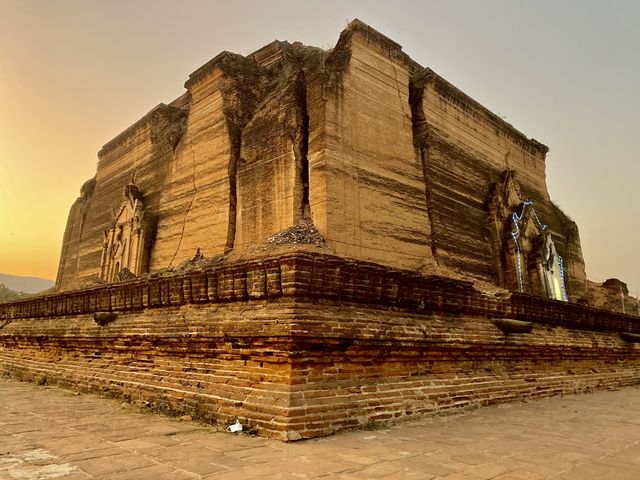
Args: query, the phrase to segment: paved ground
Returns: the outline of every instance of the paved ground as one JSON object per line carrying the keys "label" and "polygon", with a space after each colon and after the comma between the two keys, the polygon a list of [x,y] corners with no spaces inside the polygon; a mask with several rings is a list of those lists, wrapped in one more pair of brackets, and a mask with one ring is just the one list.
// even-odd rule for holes
{"label": "paved ground", "polygon": [[114,401],[31,384],[0,380],[0,479],[201,479],[299,479],[316,478],[339,479],[501,479],[627,479],[640,479],[640,386],[616,391],[541,400],[525,404],[489,407],[464,415],[420,420],[381,430],[352,432],[316,440],[288,444],[256,437],[219,433],[196,423],[141,413]]}

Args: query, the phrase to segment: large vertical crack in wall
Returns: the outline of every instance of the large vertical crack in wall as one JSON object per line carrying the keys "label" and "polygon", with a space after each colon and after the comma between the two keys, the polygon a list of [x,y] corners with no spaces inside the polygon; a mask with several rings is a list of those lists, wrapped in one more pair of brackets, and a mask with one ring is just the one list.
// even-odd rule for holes
{"label": "large vertical crack in wall", "polygon": [[235,54],[227,54],[219,65],[225,76],[221,89],[223,101],[223,109],[225,113],[230,145],[230,155],[227,169],[228,181],[228,213],[227,234],[224,251],[227,253],[234,249],[238,218],[238,168],[241,158],[242,136],[243,130],[253,116],[263,96],[268,77],[264,69],[259,66],[254,59]]}
{"label": "large vertical crack in wall", "polygon": [[[297,44],[291,45],[285,42],[273,42],[256,56],[260,59],[268,58],[267,66],[260,65],[259,78],[256,84],[255,108],[246,110],[248,121],[243,127],[240,136],[240,154],[235,166],[236,184],[235,197],[236,207],[235,243],[232,248],[242,251],[246,246],[264,241],[271,236],[292,227],[302,220],[311,220],[309,158],[309,125],[310,121],[307,103],[307,84],[309,71],[318,67],[324,55],[323,51]],[[233,181],[233,164],[229,181]],[[233,231],[231,226],[229,240]]]}
{"label": "large vertical crack in wall", "polygon": [[424,113],[423,104],[427,78],[425,72],[419,72],[410,79],[409,92],[409,102],[411,109],[411,116],[414,146],[419,157],[422,166],[423,178],[425,193],[425,198],[430,226],[430,245],[432,256],[436,264],[439,264],[438,255],[438,241],[437,228],[435,224],[435,212],[433,207],[432,188],[430,175],[428,133],[428,126],[426,117]]}
{"label": "large vertical crack in wall", "polygon": [[298,210],[298,214],[295,215],[294,220],[305,219],[310,219],[309,188],[309,183],[310,179],[309,172],[308,150],[309,146],[309,118],[307,106],[306,77],[304,71],[301,70],[296,77],[295,86],[295,105],[298,115],[296,115],[298,124],[295,129],[291,139],[293,143],[294,155],[296,163],[296,187],[297,192],[294,196],[296,201],[294,208]]}
{"label": "large vertical crack in wall", "polygon": [[241,139],[241,131],[229,125],[230,131],[230,140],[231,148],[228,169],[229,195],[229,204],[228,223],[227,236],[224,253],[230,252],[234,246],[236,232],[237,214],[237,168],[240,157]]}

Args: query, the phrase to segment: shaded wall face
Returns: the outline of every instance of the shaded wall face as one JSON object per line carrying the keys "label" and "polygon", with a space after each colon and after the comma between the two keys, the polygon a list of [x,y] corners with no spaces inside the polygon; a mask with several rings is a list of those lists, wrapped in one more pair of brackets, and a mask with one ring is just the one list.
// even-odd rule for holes
{"label": "shaded wall face", "polygon": [[489,219],[486,204],[491,186],[504,170],[516,170],[525,190],[539,192],[539,198],[547,198],[544,174],[544,159],[542,155],[529,152],[518,146],[504,133],[482,117],[483,113],[467,108],[453,96],[434,88],[433,84],[428,84],[424,89],[422,106],[428,132],[428,141],[425,147],[425,168],[428,179],[432,204],[433,235],[439,262],[445,266],[461,270],[490,281],[495,281],[497,276],[494,258],[495,253],[490,243]]}
{"label": "shaded wall face", "polygon": [[588,288],[585,264],[581,246],[578,228],[576,224],[572,221],[567,219],[567,242],[563,250],[566,256],[565,266],[566,272],[566,284],[569,296],[574,299],[581,298],[587,294]]}
{"label": "shaded wall face", "polygon": [[56,281],[56,289],[60,289],[62,286],[67,285],[74,281],[78,276],[79,262],[79,244],[81,237],[86,214],[91,198],[78,198],[71,207],[68,217],[63,239],[62,248]]}
{"label": "shaded wall face", "polygon": [[[455,148],[460,149],[474,158],[489,174],[492,179],[497,171],[516,170],[520,182],[526,191],[535,192],[548,199],[545,174],[545,154],[543,150],[532,145],[528,140],[519,138],[516,133],[510,133],[505,126],[499,125],[497,120],[492,120],[487,113],[480,110],[471,103],[466,103],[464,98],[440,85],[437,79],[426,85],[423,96],[423,106],[429,131],[433,136],[434,147],[438,146],[441,156],[450,153],[455,156]],[[452,150],[447,152],[447,146]]]}
{"label": "shaded wall face", "polygon": [[[520,139],[501,127],[485,113],[467,104],[454,94],[438,86],[436,82],[427,83],[422,94],[422,109],[428,132],[428,139],[424,147],[425,169],[430,192],[433,230],[432,234],[438,261],[443,265],[500,285],[499,263],[495,260],[505,253],[499,251],[504,240],[503,235],[498,235],[497,243],[493,240],[487,204],[491,189],[503,172],[508,170],[516,172],[524,196],[533,199],[539,219],[549,227],[559,254],[563,256],[569,279],[578,280],[578,286],[585,275],[581,251],[568,239],[569,222],[551,202],[546,186],[545,169],[545,151]],[[575,281],[568,294],[575,296],[580,293]]]}
{"label": "shaded wall face", "polygon": [[309,126],[310,207],[314,222],[330,246],[339,254],[405,268],[416,268],[430,259],[429,238],[430,233],[422,169],[413,147],[411,113],[408,96],[409,68],[402,56],[393,59],[383,44],[370,43],[357,30],[350,38],[350,59],[341,71],[329,72],[328,77],[311,85],[309,91]]}

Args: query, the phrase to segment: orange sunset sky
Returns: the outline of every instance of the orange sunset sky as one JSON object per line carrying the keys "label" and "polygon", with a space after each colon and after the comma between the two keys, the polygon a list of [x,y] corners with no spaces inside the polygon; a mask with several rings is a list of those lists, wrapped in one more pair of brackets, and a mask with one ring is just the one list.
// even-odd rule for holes
{"label": "orange sunset sky", "polygon": [[550,147],[547,162],[548,186],[552,199],[579,224],[588,275],[595,280],[617,277],[628,283],[632,294],[640,290],[640,205],[639,198],[640,164],[638,143],[640,100],[640,31],[636,24],[640,14],[640,3],[631,1],[601,2],[584,0],[554,1],[331,1],[245,1],[241,2],[140,0],[0,0],[0,273],[55,278],[67,213],[83,182],[94,175],[100,147],[156,105],[177,98],[189,73],[223,50],[247,54],[276,38],[330,48],[349,19],[357,17],[397,41],[414,60],[431,68],[515,126]]}

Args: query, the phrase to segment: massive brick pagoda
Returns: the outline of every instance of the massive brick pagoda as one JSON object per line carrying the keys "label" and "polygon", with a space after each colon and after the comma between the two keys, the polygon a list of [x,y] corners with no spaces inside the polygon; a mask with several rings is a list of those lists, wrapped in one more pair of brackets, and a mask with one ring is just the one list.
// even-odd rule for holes
{"label": "massive brick pagoda", "polygon": [[432,71],[413,62],[396,43],[356,19],[341,35],[336,47],[328,52],[301,44],[276,41],[246,57],[224,52],[188,76],[186,93],[167,105],[161,104],[100,149],[97,175],[85,184],[70,213],[64,239],[56,288],[76,287],[93,278],[111,282],[124,267],[137,275],[166,269],[193,257],[198,248],[206,258],[231,252],[240,254],[304,219],[311,220],[325,240],[329,250],[338,255],[418,271],[433,264],[510,289],[556,298],[579,298],[584,292],[585,274],[577,228],[550,200],[545,179],[546,146],[528,138]]}
{"label": "massive brick pagoda", "polygon": [[414,63],[397,44],[356,19],[341,35],[336,47],[329,51],[277,41],[246,57],[224,52],[190,75],[184,96],[153,110],[102,148],[96,177],[86,182],[71,210],[64,238],[56,294],[0,305],[0,372],[102,393],[224,425],[236,420],[262,434],[290,441],[327,434],[343,429],[450,409],[637,383],[640,376],[640,325],[637,318],[592,308],[570,301],[582,298],[586,280],[577,226],[550,202],[545,180],[545,146],[525,136],[431,71]]}

